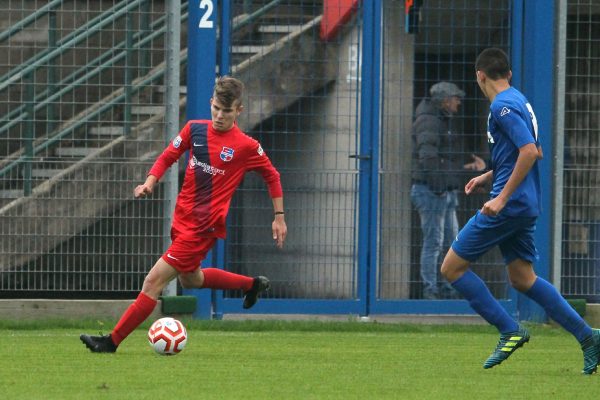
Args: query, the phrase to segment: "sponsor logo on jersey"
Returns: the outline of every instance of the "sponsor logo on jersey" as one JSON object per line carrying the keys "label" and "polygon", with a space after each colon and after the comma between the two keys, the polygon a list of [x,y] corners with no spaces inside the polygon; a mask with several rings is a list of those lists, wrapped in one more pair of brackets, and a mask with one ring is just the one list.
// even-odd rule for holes
{"label": "sponsor logo on jersey", "polygon": [[227,147],[224,146],[220,154],[220,157],[223,161],[228,162],[232,160],[234,153],[234,149]]}
{"label": "sponsor logo on jersey", "polygon": [[264,151],[261,146],[260,144],[257,151],[259,155],[259,156],[263,156],[264,155]]}
{"label": "sponsor logo on jersey", "polygon": [[180,137],[179,135],[174,138],[172,143],[174,148],[179,148],[180,145],[182,141],[181,135]]}
{"label": "sponsor logo on jersey", "polygon": [[510,113],[510,109],[506,108],[508,107],[503,107],[500,114],[501,117],[506,115]]}
{"label": "sponsor logo on jersey", "polygon": [[212,166],[201,161],[198,161],[194,155],[190,160],[189,163],[189,168],[192,169],[198,168],[196,167],[202,168],[203,172],[210,174],[214,176],[218,174],[223,175],[225,175],[225,170],[219,169]]}

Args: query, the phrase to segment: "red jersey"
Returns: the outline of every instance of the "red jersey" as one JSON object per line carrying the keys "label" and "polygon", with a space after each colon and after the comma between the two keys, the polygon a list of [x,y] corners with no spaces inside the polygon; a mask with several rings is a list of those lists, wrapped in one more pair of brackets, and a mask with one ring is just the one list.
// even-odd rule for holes
{"label": "red jersey", "polygon": [[180,234],[190,237],[212,237],[225,238],[226,234],[225,222],[232,197],[247,171],[255,171],[261,174],[268,188],[271,198],[283,197],[279,174],[258,142],[245,134],[235,124],[230,130],[222,132],[214,129],[210,120],[193,120],[188,122],[158,158],[148,173],[160,179],[164,173],[184,152],[189,151],[189,158],[182,189],[178,196],[174,213],[172,228]]}

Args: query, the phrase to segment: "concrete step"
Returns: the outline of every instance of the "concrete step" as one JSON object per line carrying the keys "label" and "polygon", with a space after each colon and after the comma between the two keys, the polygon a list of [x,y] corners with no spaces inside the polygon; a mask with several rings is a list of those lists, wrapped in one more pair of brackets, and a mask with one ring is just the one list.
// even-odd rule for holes
{"label": "concrete step", "polygon": [[124,130],[122,126],[97,126],[99,127],[94,127],[90,128],[89,134],[91,135],[102,136],[120,136],[124,134]]}
{"label": "concrete step", "polygon": [[287,34],[295,31],[300,29],[303,25],[262,25],[258,27],[258,31],[261,33],[278,33]]}
{"label": "concrete step", "polygon": [[56,148],[56,155],[60,157],[84,157],[88,155],[97,150],[96,148],[82,147],[68,147],[64,148]]}
{"label": "concrete step", "polygon": [[[166,87],[164,86],[160,86],[156,88],[156,90],[157,92],[162,94],[166,93]],[[185,86],[180,86],[179,91],[180,94],[187,94],[187,87]]]}
{"label": "concrete step", "polygon": [[35,168],[31,170],[32,178],[39,179],[47,179],[52,177],[64,171],[63,169],[51,169]]}
{"label": "concrete step", "polygon": [[154,115],[161,114],[165,112],[165,107],[163,106],[133,106],[130,112],[134,115]]}
{"label": "concrete step", "polygon": [[22,189],[6,189],[4,190],[0,190],[0,199],[12,199],[22,197],[24,194]]}
{"label": "concrete step", "polygon": [[237,46],[233,46],[231,47],[231,51],[232,53],[243,54],[254,54],[259,53],[265,50],[268,46],[243,45],[239,45]]}

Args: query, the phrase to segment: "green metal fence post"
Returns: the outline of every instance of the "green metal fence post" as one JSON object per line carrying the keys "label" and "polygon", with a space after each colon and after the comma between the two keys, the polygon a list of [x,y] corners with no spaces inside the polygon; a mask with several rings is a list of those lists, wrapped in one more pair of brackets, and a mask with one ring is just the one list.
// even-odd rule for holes
{"label": "green metal fence post", "polygon": [[[48,17],[49,18],[48,37],[48,48],[51,50],[57,47],[57,33],[56,12],[51,10]],[[56,59],[51,59],[48,61],[47,76],[47,85],[48,93],[55,93],[56,79]],[[56,128],[56,103],[52,102],[47,104],[47,132],[50,133]]]}
{"label": "green metal fence post", "polygon": [[[150,1],[146,1],[141,4],[140,15],[140,29],[141,37],[145,37],[151,33],[150,24]],[[139,74],[141,76],[145,75],[149,69],[151,63],[150,58],[149,44],[140,46],[138,54],[138,58]]]}
{"label": "green metal fence post", "polygon": [[132,74],[131,70],[132,66],[133,38],[132,17],[131,12],[128,12],[126,16],[126,36],[125,47],[126,55],[125,59],[124,82],[124,90],[125,96],[124,100],[123,127],[123,131],[125,135],[129,135],[131,128],[131,106],[132,90],[131,86],[132,80]]}
{"label": "green metal fence post", "polygon": [[34,135],[33,131],[34,127],[34,89],[33,74],[31,73],[25,77],[25,98],[27,115],[24,127],[25,132],[23,136],[25,161],[23,169],[23,187],[24,195],[27,196],[31,195],[32,189],[32,171],[33,149],[33,141]]}

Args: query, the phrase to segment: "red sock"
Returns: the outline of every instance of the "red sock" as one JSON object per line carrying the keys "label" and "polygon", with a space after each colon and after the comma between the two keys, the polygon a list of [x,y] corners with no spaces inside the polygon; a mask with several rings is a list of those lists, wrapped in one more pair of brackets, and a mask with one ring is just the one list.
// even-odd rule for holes
{"label": "red sock", "polygon": [[123,314],[111,334],[111,338],[115,345],[118,345],[134,330],[151,314],[158,302],[141,291],[136,299],[127,309]]}
{"label": "red sock", "polygon": [[216,268],[206,268],[202,270],[204,277],[204,282],[202,288],[221,289],[241,289],[244,291],[251,290],[254,280],[253,278],[242,275],[236,274]]}

